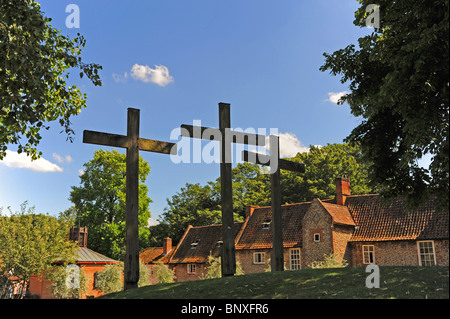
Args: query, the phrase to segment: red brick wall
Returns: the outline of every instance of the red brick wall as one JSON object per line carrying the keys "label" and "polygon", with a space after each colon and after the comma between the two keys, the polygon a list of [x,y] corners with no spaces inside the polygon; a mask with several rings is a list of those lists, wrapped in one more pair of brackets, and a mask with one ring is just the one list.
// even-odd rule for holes
{"label": "red brick wall", "polygon": [[[417,241],[390,241],[386,242],[364,242],[350,243],[351,247],[351,266],[366,266],[363,263],[362,245],[373,245],[375,253],[375,264],[382,266],[419,266],[419,260],[417,246]],[[435,240],[434,243],[436,262],[438,266],[449,266],[449,240]]]}
{"label": "red brick wall", "polygon": [[206,264],[195,263],[196,267],[196,269],[195,273],[188,273],[187,270],[188,264],[177,264],[173,267],[176,277],[176,281],[179,282],[194,280],[196,280],[206,276],[207,269],[206,268]]}

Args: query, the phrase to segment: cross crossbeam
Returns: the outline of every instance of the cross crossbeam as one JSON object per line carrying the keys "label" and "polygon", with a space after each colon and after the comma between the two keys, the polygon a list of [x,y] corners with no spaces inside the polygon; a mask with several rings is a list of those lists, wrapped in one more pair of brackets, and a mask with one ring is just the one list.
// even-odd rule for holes
{"label": "cross crossbeam", "polygon": [[139,131],[140,109],[128,108],[127,113],[127,136],[86,130],[83,133],[83,143],[102,145],[116,147],[126,148],[126,254],[124,262],[124,290],[133,288],[137,288],[139,277],[139,247],[138,224],[138,197],[139,181],[138,177],[139,167],[139,150],[167,154],[177,154],[177,144],[166,142],[139,138]]}

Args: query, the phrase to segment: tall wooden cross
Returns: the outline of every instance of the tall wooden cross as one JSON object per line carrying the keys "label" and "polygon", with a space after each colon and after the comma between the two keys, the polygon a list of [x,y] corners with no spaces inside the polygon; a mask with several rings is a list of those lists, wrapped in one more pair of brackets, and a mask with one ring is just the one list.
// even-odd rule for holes
{"label": "tall wooden cross", "polygon": [[236,261],[235,254],[233,208],[232,183],[232,143],[237,143],[251,145],[256,145],[265,146],[265,136],[242,132],[231,131],[230,108],[230,104],[226,103],[219,103],[219,129],[186,125],[181,125],[181,135],[187,137],[220,141],[221,145],[220,166],[221,190],[222,228],[222,240],[223,242],[221,254],[221,266],[222,276],[231,276],[235,274],[236,270]]}
{"label": "tall wooden cross", "polygon": [[280,169],[303,173],[305,172],[305,164],[280,159],[279,150],[279,137],[271,134],[269,143],[270,147],[270,156],[260,154],[247,151],[243,151],[242,156],[244,161],[252,162],[257,164],[271,166],[271,192],[272,214],[272,225],[273,247],[271,262],[271,267],[272,271],[284,271],[283,239],[282,234],[282,215],[281,198],[280,175]]}
{"label": "tall wooden cross", "polygon": [[124,262],[124,290],[133,288],[137,288],[139,277],[139,247],[138,224],[138,193],[139,186],[138,182],[139,164],[139,150],[154,152],[165,154],[177,154],[177,149],[176,144],[172,143],[146,139],[139,137],[140,109],[128,108],[127,121],[127,136],[84,130],[83,135],[83,143],[95,144],[116,147],[126,148],[126,254]]}

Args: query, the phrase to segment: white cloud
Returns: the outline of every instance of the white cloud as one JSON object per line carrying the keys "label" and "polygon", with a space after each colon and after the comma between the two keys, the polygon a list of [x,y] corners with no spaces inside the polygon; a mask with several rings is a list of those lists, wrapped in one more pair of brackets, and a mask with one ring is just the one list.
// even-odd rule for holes
{"label": "white cloud", "polygon": [[113,73],[112,75],[114,82],[119,83],[125,83],[128,77],[128,73],[126,71],[123,76],[119,74]]}
{"label": "white cloud", "polygon": [[340,92],[329,92],[328,94],[329,98],[326,100],[336,104],[337,104],[340,98],[345,95],[351,93],[347,91],[342,91]]}
{"label": "white cloud", "polygon": [[[280,158],[286,158],[293,157],[299,153],[308,152],[309,148],[302,145],[301,141],[297,138],[295,134],[291,133],[278,133],[279,138]],[[270,150],[270,146],[269,137],[267,137],[266,144],[266,148]]]}
{"label": "white cloud", "polygon": [[52,155],[55,160],[59,163],[63,163],[65,162],[70,163],[74,160],[73,159],[70,155],[66,155],[65,157],[58,155],[60,154],[54,153]]}
{"label": "white cloud", "polygon": [[38,172],[61,172],[64,170],[57,165],[43,158],[42,157],[34,161],[24,153],[18,154],[17,152],[13,151],[6,150],[6,156],[1,161],[0,159],[0,164],[4,164],[8,167],[17,168],[23,168],[32,170]]}
{"label": "white cloud", "polygon": [[148,226],[154,226],[159,224],[159,221],[153,218],[149,218],[148,221]]}
{"label": "white cloud", "polygon": [[136,80],[140,80],[144,82],[151,82],[156,84],[160,86],[165,86],[174,81],[172,76],[170,76],[169,71],[167,67],[162,65],[155,65],[155,68],[153,69],[147,65],[134,64],[131,70],[131,76]]}

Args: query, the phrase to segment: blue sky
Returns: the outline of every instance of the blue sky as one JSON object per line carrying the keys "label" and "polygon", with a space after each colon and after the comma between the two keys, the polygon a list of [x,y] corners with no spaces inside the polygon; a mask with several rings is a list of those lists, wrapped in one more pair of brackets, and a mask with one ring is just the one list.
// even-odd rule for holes
{"label": "blue sky", "polygon": [[[71,36],[81,33],[87,41],[82,57],[86,63],[94,62],[104,66],[100,73],[103,83],[103,87],[95,87],[85,79],[80,80],[75,69],[69,83],[78,85],[87,96],[87,106],[80,115],[72,119],[75,138],[73,143],[67,142],[58,124],[52,124],[50,130],[43,132],[39,150],[43,152],[43,160],[31,164],[15,153],[17,146],[9,146],[7,159],[0,163],[0,207],[10,206],[16,211],[24,200],[37,207],[36,212],[56,214],[70,207],[69,195],[72,186],[79,186],[83,164],[91,159],[95,150],[111,148],[82,143],[82,133],[85,129],[126,135],[126,116],[128,107],[140,108],[141,112],[140,137],[170,142],[170,132],[182,124],[192,124],[194,120],[200,120],[203,126],[218,127],[218,102],[231,103],[231,126],[244,128],[276,128],[280,134],[280,148],[287,154],[306,149],[310,145],[323,145],[341,142],[360,121],[350,114],[348,105],[337,106],[334,93],[348,91],[348,86],[340,83],[339,78],[318,70],[324,61],[323,55],[357,42],[358,38],[371,32],[369,28],[358,28],[352,24],[358,4],[355,0],[293,0],[167,1],[79,1],[43,0],[40,5],[46,16],[53,18],[52,24],[64,34]],[[151,203],[152,218],[156,219],[166,205],[166,201],[188,182],[203,184],[219,176],[219,164],[191,163],[174,164],[167,155],[141,152],[141,156],[150,163],[151,171],[147,181]],[[68,4],[77,4],[80,11],[80,28],[66,28],[66,18],[71,14],[65,10]]]}

